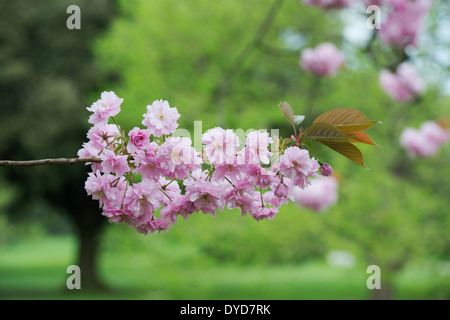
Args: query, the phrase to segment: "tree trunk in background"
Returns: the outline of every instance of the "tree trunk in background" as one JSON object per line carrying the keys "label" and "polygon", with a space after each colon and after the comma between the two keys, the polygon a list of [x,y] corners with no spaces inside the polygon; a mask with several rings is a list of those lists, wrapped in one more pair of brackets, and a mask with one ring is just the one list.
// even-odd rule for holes
{"label": "tree trunk in background", "polygon": [[103,291],[107,291],[107,286],[101,278],[99,270],[99,254],[100,236],[103,228],[100,224],[94,227],[91,225],[84,225],[88,228],[84,228],[80,225],[77,234],[78,245],[76,261],[81,271],[81,286],[82,290]]}
{"label": "tree trunk in background", "polygon": [[71,200],[76,204],[70,212],[70,218],[75,226],[77,245],[77,254],[74,258],[76,264],[80,267],[81,273],[81,288],[85,290],[106,291],[108,287],[105,282],[101,279],[101,275],[99,266],[101,237],[104,228],[107,224],[107,218],[102,215],[97,201],[86,195],[81,182],[73,185],[79,185],[78,190],[72,190],[73,199]]}
{"label": "tree trunk in background", "polygon": [[382,282],[381,285],[380,289],[372,289],[371,292],[371,299],[374,300],[392,300],[394,297],[394,292],[393,287],[390,283]]}

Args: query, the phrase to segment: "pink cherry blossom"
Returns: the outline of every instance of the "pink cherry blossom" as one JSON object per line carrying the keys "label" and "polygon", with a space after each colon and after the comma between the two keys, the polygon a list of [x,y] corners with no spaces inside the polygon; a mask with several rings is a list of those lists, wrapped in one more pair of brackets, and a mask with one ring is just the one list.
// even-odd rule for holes
{"label": "pink cherry blossom", "polygon": [[192,142],[190,139],[181,137],[170,137],[157,149],[156,157],[159,167],[164,171],[164,175],[171,179],[177,178],[179,179],[183,179],[187,177],[190,171],[193,171],[199,168],[202,161],[197,151],[191,146]]}
{"label": "pink cherry blossom", "polygon": [[253,195],[254,202],[253,209],[249,213],[253,218],[259,222],[260,220],[267,219],[272,220],[279,210],[278,206],[273,205],[272,202],[275,198],[280,199],[273,195],[273,192],[267,192],[262,194],[256,190]]}
{"label": "pink cherry blossom", "polygon": [[115,173],[116,176],[121,176],[130,170],[127,159],[129,157],[126,155],[116,155],[114,151],[108,149],[104,149],[100,156],[102,160],[101,164],[102,172],[107,173]]}
{"label": "pink cherry blossom", "polygon": [[131,130],[130,129],[129,135],[130,139],[127,145],[127,150],[130,154],[134,154],[138,151],[141,151],[148,148],[150,144],[150,132],[147,130],[143,130],[137,127],[136,127]]}
{"label": "pink cherry blossom", "polygon": [[280,172],[290,179],[292,180],[293,184],[302,188],[306,187],[310,182],[310,177],[320,168],[319,164],[315,158],[310,158],[309,151],[293,146],[286,149],[284,153],[280,158],[279,166]]}
{"label": "pink cherry blossom", "polygon": [[155,142],[151,142],[147,150],[137,152],[134,156],[134,163],[133,163],[136,168],[132,171],[137,174],[141,174],[143,180],[150,180],[157,181],[163,175],[163,171],[160,166],[158,159],[157,159],[155,151],[158,146]]}
{"label": "pink cherry blossom", "polygon": [[100,99],[95,102],[89,107],[87,107],[87,110],[93,112],[93,113],[89,118],[88,122],[95,125],[101,123],[105,124],[108,122],[109,118],[116,115],[120,112],[121,108],[120,107],[124,99],[119,98],[115,93],[111,91],[112,92],[103,92]]}
{"label": "pink cherry blossom", "polygon": [[147,112],[144,116],[144,121],[143,119],[142,124],[146,126],[151,134],[157,137],[172,134],[178,126],[177,120],[179,119],[180,115],[176,108],[172,108],[167,101],[163,100],[157,100],[147,107]]}
{"label": "pink cherry blossom", "polygon": [[103,207],[105,203],[113,203],[117,204],[121,199],[122,194],[123,196],[124,183],[123,179],[115,177],[114,175],[108,174],[103,174],[99,171],[95,172],[96,173],[90,172],[85,183],[85,189],[88,195],[91,195],[94,200],[98,200],[100,207]]}
{"label": "pink cherry blossom", "polygon": [[87,134],[87,138],[96,146],[99,151],[111,143],[116,138],[120,137],[120,133],[116,125],[101,123],[95,125],[90,128]]}
{"label": "pink cherry blossom", "polygon": [[245,173],[245,165],[240,165],[238,164],[234,165],[230,164],[226,164],[224,165],[217,165],[213,173],[213,177],[218,180],[225,179],[225,178],[229,180],[233,183],[238,183],[242,178]]}
{"label": "pink cherry blossom", "polygon": [[267,132],[262,132],[257,130],[249,133],[246,138],[246,147],[239,151],[237,158],[237,164],[258,165],[261,163],[266,164],[270,164],[270,158],[272,155],[268,148],[273,141]]}
{"label": "pink cherry blossom", "polygon": [[225,205],[224,198],[228,191],[231,187],[229,184],[225,185],[225,184],[214,179],[209,180],[203,175],[201,175],[202,178],[191,179],[184,181],[186,191],[186,195],[188,195],[189,199],[193,204],[196,210],[197,211],[201,211],[205,214],[210,214],[215,217],[217,210],[222,211]]}
{"label": "pink cherry blossom", "polygon": [[243,216],[245,216],[247,212],[254,210],[254,202],[253,195],[255,188],[253,184],[247,181],[242,181],[229,190],[225,197],[226,207],[227,205],[228,209],[239,208]]}
{"label": "pink cherry blossom", "polygon": [[161,216],[168,220],[172,223],[176,222],[178,216],[182,216],[185,221],[191,215],[192,215],[195,210],[193,203],[189,201],[188,196],[183,195],[172,199],[172,201],[166,204],[160,211]]}
{"label": "pink cherry blossom", "polygon": [[[85,158],[98,157],[99,153],[102,151],[102,147],[97,143],[93,141],[89,141],[87,142],[83,142],[82,147],[82,148],[78,150],[77,155],[81,158]],[[97,162],[91,163],[89,162],[85,164],[87,165],[91,165],[92,170],[93,172],[100,171],[101,169],[101,163],[95,163]]]}
{"label": "pink cherry blossom", "polygon": [[216,165],[231,164],[235,164],[236,160],[236,155],[239,144],[239,140],[236,134],[231,130],[225,130],[221,128],[216,127],[205,132],[202,136],[202,142],[205,144],[203,149],[206,157],[210,162]]}
{"label": "pink cherry blossom", "polygon": [[265,170],[265,169],[258,165],[246,165],[246,179],[257,187],[262,189],[266,189],[275,186],[273,185],[278,185],[280,181],[280,177],[273,172]]}
{"label": "pink cherry blossom", "polygon": [[119,224],[124,223],[130,226],[134,226],[135,225],[134,221],[134,217],[131,212],[118,208],[114,207],[105,207],[103,210],[102,214],[110,219],[107,220],[111,223]]}
{"label": "pink cherry blossom", "polygon": [[130,186],[128,186],[125,198],[124,199],[124,208],[125,208],[133,213],[134,217],[141,217],[144,219],[141,222],[149,221],[153,215],[153,211],[160,207],[160,201],[163,195],[159,189],[159,185],[152,182],[148,180],[143,180],[142,182],[136,183]]}
{"label": "pink cherry blossom", "polygon": [[256,220],[259,222],[259,221],[264,219],[268,219],[272,220],[279,210],[277,207],[258,207],[255,211],[251,213],[251,216]]}
{"label": "pink cherry blossom", "polygon": [[301,54],[300,62],[300,66],[308,72],[313,74],[317,76],[332,76],[336,74],[340,68],[344,65],[345,59],[342,53],[336,48],[334,44],[328,42],[317,45],[314,49],[308,48],[304,49]]}

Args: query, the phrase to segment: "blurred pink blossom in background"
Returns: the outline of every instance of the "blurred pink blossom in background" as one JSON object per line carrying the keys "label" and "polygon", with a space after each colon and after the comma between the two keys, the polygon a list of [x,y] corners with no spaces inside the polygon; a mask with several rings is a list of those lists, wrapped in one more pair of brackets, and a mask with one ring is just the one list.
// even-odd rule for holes
{"label": "blurred pink blossom in background", "polygon": [[423,92],[425,88],[425,84],[421,77],[417,73],[413,66],[407,63],[403,63],[397,67],[396,74],[388,70],[382,70],[379,75],[380,84],[383,90],[393,99],[400,102],[406,102],[411,100],[416,97]]}
{"label": "blurred pink blossom in background", "polygon": [[423,28],[423,21],[431,6],[433,0],[418,0],[414,1],[404,0],[385,0],[384,3],[389,5],[393,8],[388,14],[379,31],[379,36],[382,41],[388,44],[396,47],[403,48],[409,45],[416,47],[418,44],[418,37]]}
{"label": "blurred pink blossom in background", "polygon": [[337,73],[338,70],[344,65],[345,59],[342,53],[331,43],[327,42],[317,45],[315,49],[307,48],[302,51],[300,61],[300,66],[308,72],[318,76],[331,76]]}
{"label": "blurred pink blossom in background", "polygon": [[303,189],[296,187],[293,191],[295,202],[299,205],[303,207],[311,209],[316,211],[323,212],[336,203],[338,199],[338,180],[331,176],[317,176],[311,180],[311,184]]}
{"label": "blurred pink blossom in background", "polygon": [[450,131],[442,127],[434,121],[425,121],[418,130],[410,127],[404,129],[400,136],[400,144],[411,158],[422,157],[429,157],[435,155],[439,151],[441,146],[449,141],[450,137]]}

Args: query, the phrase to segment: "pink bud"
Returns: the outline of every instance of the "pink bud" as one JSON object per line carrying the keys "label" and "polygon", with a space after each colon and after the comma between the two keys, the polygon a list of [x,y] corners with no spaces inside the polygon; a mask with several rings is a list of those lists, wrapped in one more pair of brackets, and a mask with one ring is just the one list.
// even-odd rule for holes
{"label": "pink bud", "polygon": [[323,163],[320,168],[320,171],[323,176],[331,176],[331,175],[333,172],[333,170],[331,166],[327,163]]}
{"label": "pink bud", "polygon": [[283,198],[287,197],[289,193],[289,189],[287,185],[283,183],[280,183],[277,188],[276,188],[274,192],[275,196],[280,197],[278,198]]}

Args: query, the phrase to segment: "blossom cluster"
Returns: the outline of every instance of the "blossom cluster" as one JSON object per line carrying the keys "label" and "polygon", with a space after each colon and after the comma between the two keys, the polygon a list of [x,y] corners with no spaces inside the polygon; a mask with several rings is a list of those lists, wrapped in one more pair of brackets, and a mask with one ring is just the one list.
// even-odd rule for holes
{"label": "blossom cluster", "polygon": [[[275,142],[267,132],[255,131],[248,133],[242,145],[234,131],[218,127],[205,131],[202,136],[202,150],[196,151],[190,138],[174,136],[180,115],[175,107],[171,107],[167,101],[158,100],[147,106],[147,111],[143,116],[142,127],[135,127],[126,134],[119,126],[113,117],[119,113],[123,100],[113,92],[103,92],[100,99],[87,108],[92,113],[88,120],[92,125],[87,134],[88,140],[78,152],[78,157],[99,157],[101,162],[88,163],[92,168],[84,185],[88,195],[98,201],[103,214],[113,223],[125,223],[143,234],[150,234],[156,231],[166,231],[181,215],[185,220],[192,214],[200,212],[214,216],[225,208],[239,210],[243,216],[248,214],[256,220],[271,219],[278,213],[280,206],[294,200],[294,191],[308,186],[314,174],[331,175],[332,169],[328,164],[320,163],[305,150],[297,146],[288,146],[274,155],[271,147]],[[271,164],[273,155],[278,157],[278,162]]]}
{"label": "blossom cluster", "polygon": [[450,139],[450,131],[434,121],[426,121],[417,129],[409,127],[404,129],[400,136],[400,144],[411,158],[424,157],[429,157],[435,155],[440,150],[441,146],[448,142]]}

